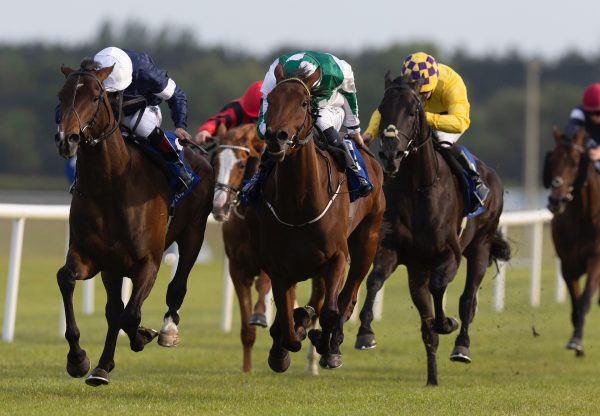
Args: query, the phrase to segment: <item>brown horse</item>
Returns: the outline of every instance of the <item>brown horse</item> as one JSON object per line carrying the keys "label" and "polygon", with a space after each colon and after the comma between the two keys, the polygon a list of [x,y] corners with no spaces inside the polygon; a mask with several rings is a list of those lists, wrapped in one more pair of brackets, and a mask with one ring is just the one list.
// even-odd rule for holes
{"label": "brown horse", "polygon": [[[373,192],[350,207],[349,192],[345,173],[338,172],[331,156],[317,148],[313,134],[314,116],[315,112],[311,104],[311,89],[319,78],[320,70],[308,77],[285,79],[280,66],[275,71],[277,84],[268,97],[269,107],[265,116],[267,152],[276,163],[273,171],[264,184],[262,201],[258,207],[247,208],[247,218],[251,231],[253,252],[261,267],[271,278],[274,298],[277,310],[276,319],[270,330],[273,342],[268,361],[270,368],[277,372],[286,371],[290,364],[289,351],[298,352],[315,312],[312,308],[293,309],[295,297],[294,289],[297,282],[313,278],[313,301],[324,295],[324,304],[318,320],[323,330],[310,330],[309,337],[321,356],[320,365],[325,368],[336,368],[342,365],[340,345],[343,341],[343,323],[351,316],[358,289],[372,262],[385,206],[385,201],[381,188],[383,174],[380,165],[362,149],[369,175],[375,187]],[[351,257],[351,263],[347,278],[344,283],[345,267]]]}
{"label": "brown horse", "polygon": [[381,115],[381,157],[388,177],[384,185],[387,207],[373,269],[367,280],[367,296],[360,314],[361,322],[356,342],[356,349],[369,349],[376,345],[373,331],[370,325],[373,318],[372,308],[376,293],[398,265],[404,264],[408,271],[410,295],[421,317],[421,332],[427,355],[427,385],[438,385],[436,355],[439,340],[438,334],[449,334],[458,328],[458,323],[454,318],[446,317],[443,306],[443,298],[447,286],[454,278],[463,255],[467,260],[467,276],[459,310],[462,325],[451,356],[453,361],[470,362],[470,341],[468,330],[476,311],[476,295],[487,268],[494,259],[509,259],[509,247],[498,231],[498,224],[503,205],[503,189],[497,174],[478,160],[478,169],[490,189],[483,213],[463,223],[464,204],[459,181],[434,146],[419,93],[421,83],[410,84],[403,78],[392,79],[388,73],[385,78],[385,93],[379,108]]}
{"label": "brown horse", "polygon": [[[95,386],[109,383],[108,373],[115,367],[114,355],[118,333],[121,328],[128,334],[132,351],[140,351],[157,335],[156,331],[141,327],[141,306],[154,284],[164,250],[173,242],[178,242],[180,256],[175,276],[169,284],[166,299],[168,307],[159,343],[166,346],[178,345],[178,310],[181,306],[186,292],[187,278],[202,245],[207,219],[210,213],[214,183],[212,169],[206,161],[188,149],[184,149],[186,159],[202,181],[175,207],[173,220],[169,221],[170,192],[165,175],[136,147],[126,143],[121,134],[118,117],[114,114],[102,83],[112,71],[112,67],[95,70],[84,64],[80,69],[61,68],[67,80],[59,93],[61,119],[55,139],[60,155],[70,157],[77,154],[77,181],[72,200],[69,220],[70,230],[69,247],[65,264],[56,275],[63,299],[66,317],[66,338],[70,347],[67,357],[67,372],[74,377],[82,377],[88,373],[90,365],[86,352],[79,345],[80,333],[75,320],[72,301],[75,281],[90,279],[100,272],[107,293],[106,316],[108,327],[104,349],[97,366],[86,380],[87,384]],[[125,306],[121,299],[121,286],[124,275],[130,277],[133,284],[131,298]]]}
{"label": "brown horse", "polygon": [[[222,228],[225,251],[229,260],[229,271],[238,299],[241,317],[241,339],[243,347],[243,371],[248,372],[252,366],[251,352],[256,338],[256,326],[267,327],[265,298],[271,288],[270,279],[260,268],[252,255],[250,240],[250,232],[245,221],[246,207],[238,204],[238,194],[243,178],[249,178],[257,169],[257,163],[264,148],[264,142],[258,138],[255,124],[247,124],[229,130],[219,132],[219,143],[213,155],[212,162],[216,176],[215,192],[213,203],[213,216],[220,221],[224,221]],[[258,294],[258,299],[253,309],[251,289],[254,283]]]}
{"label": "brown horse", "polygon": [[[577,356],[583,356],[583,329],[585,316],[590,309],[591,299],[598,288],[600,280],[600,223],[597,218],[600,213],[600,177],[587,156],[585,148],[585,131],[582,129],[571,138],[565,137],[555,127],[554,131],[555,147],[546,159],[545,174],[545,185],[551,189],[548,201],[548,208],[554,215],[551,223],[552,237],[557,254],[561,261],[562,274],[570,295],[572,306],[571,319],[574,331],[565,348],[575,350]],[[588,274],[583,293],[580,286],[580,277],[584,274]]]}

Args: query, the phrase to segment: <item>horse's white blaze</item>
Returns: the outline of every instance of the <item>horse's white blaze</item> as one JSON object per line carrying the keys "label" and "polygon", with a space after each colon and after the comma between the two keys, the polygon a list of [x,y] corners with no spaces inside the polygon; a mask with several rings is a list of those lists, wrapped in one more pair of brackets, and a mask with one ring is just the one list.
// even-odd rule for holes
{"label": "horse's white blaze", "polygon": [[[229,184],[230,173],[233,168],[238,161],[233,150],[231,149],[225,149],[218,154],[219,165],[219,169],[216,180],[218,183]],[[228,192],[222,189],[215,190],[213,201],[213,208],[220,208],[224,206],[227,201]]]}

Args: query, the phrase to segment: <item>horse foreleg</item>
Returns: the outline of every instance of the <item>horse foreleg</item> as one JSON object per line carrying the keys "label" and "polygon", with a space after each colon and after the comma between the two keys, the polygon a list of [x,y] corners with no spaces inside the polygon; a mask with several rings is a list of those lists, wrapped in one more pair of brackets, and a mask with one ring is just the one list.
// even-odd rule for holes
{"label": "horse foreleg", "polygon": [[130,299],[126,306],[121,318],[122,328],[129,336],[131,350],[137,352],[142,351],[145,345],[159,335],[157,331],[140,326],[141,318],[141,306],[149,294],[156,279],[159,261],[155,262],[148,260],[139,266],[138,272],[132,278],[133,287]]}
{"label": "horse foreleg", "polygon": [[121,298],[122,277],[118,275],[112,275],[102,271],[102,279],[107,295],[107,300],[105,312],[108,328],[103,351],[97,366],[91,373],[86,380],[86,384],[93,386],[105,385],[109,383],[109,378],[108,374],[115,368],[114,357],[118,334],[120,329],[121,315],[124,309],[124,305]]}
{"label": "horse foreleg", "polygon": [[326,289],[324,306],[319,318],[320,325],[324,331],[315,330],[311,330],[309,334],[311,341],[321,355],[319,363],[321,367],[328,369],[333,369],[341,367],[342,363],[341,351],[339,347],[343,340],[342,322],[343,317],[340,313],[338,305],[339,295],[341,291],[343,282],[346,263],[346,256],[341,251],[332,256],[324,274],[325,287]]}
{"label": "horse foreleg", "polygon": [[267,305],[266,304],[266,298],[271,288],[271,281],[267,274],[262,270],[255,282],[255,288],[258,294],[258,297],[251,316],[248,324],[265,328],[268,326],[266,314]]}
{"label": "horse foreleg", "polygon": [[385,282],[396,269],[398,265],[397,255],[395,251],[378,246],[372,270],[368,275],[366,284],[367,292],[365,298],[364,303],[359,315],[361,323],[359,327],[355,344],[355,349],[364,350],[375,348],[377,343],[374,332],[372,329],[371,324],[374,318],[373,312],[373,308],[376,295],[383,286]]}
{"label": "horse foreleg", "polygon": [[428,277],[427,273],[408,268],[409,282],[409,287],[411,298],[419,313],[421,321],[421,333],[427,356],[427,385],[433,386],[438,384],[437,375],[437,367],[436,354],[439,342],[439,337],[433,328],[433,311],[431,299],[431,294],[427,287]]}
{"label": "horse foreleg", "polygon": [[255,342],[256,336],[256,328],[250,324],[250,316],[252,308],[251,290],[252,282],[252,276],[245,276],[244,269],[235,264],[235,259],[230,259],[229,268],[230,275],[232,279],[238,300],[241,318],[241,329],[240,333],[243,350],[243,371],[246,372],[250,371],[252,365],[251,360],[252,348]]}
{"label": "horse foreleg", "polygon": [[477,293],[486,271],[489,257],[490,248],[490,244],[479,244],[474,242],[471,250],[466,253],[467,259],[467,270],[465,286],[459,302],[459,312],[461,323],[461,327],[460,332],[455,341],[455,345],[450,356],[451,361],[467,363],[471,363],[470,350],[469,326],[473,320],[475,315],[477,302]]}
{"label": "horse foreleg", "polygon": [[89,370],[90,366],[90,362],[85,350],[82,349],[79,344],[80,332],[76,323],[73,306],[73,295],[77,274],[72,271],[66,264],[57,271],[57,282],[62,295],[65,313],[66,323],[65,337],[69,345],[69,351],[67,355],[67,362],[66,369],[69,375],[73,377],[83,377]]}
{"label": "horse foreleg", "polygon": [[571,320],[573,328],[573,332],[572,336],[566,344],[566,348],[573,350],[579,355],[583,355],[582,332],[581,320],[580,315],[579,300],[581,296],[581,290],[579,280],[580,275],[575,268],[567,264],[563,261],[561,264],[562,274],[570,296],[572,310],[571,313]]}
{"label": "horse foreleg", "polygon": [[458,321],[454,318],[450,317],[446,317],[443,305],[443,299],[448,284],[454,277],[457,271],[458,265],[453,253],[449,252],[438,264],[431,273],[429,281],[429,290],[433,298],[435,312],[434,329],[439,334],[449,334],[459,328]]}
{"label": "horse foreleg", "polygon": [[272,280],[272,289],[277,311],[275,320],[270,329],[270,334],[273,340],[273,344],[269,353],[268,363],[271,369],[276,372],[283,372],[287,370],[291,362],[288,351],[298,352],[301,349],[301,342],[297,339],[294,327],[293,314],[294,296],[295,294],[294,287],[282,284],[276,280]]}
{"label": "horse foreleg", "polygon": [[574,347],[578,357],[583,355],[583,347],[582,343],[583,335],[583,331],[586,315],[589,311],[591,303],[591,299],[596,292],[597,291],[600,277],[600,256],[592,256],[587,263],[587,277],[585,287],[577,303],[577,320],[574,322],[579,341],[579,344]]}
{"label": "horse foreleg", "polygon": [[166,301],[168,309],[164,316],[163,325],[160,331],[158,342],[160,346],[169,347],[173,347],[179,345],[180,339],[178,328],[180,317],[178,313],[187,292],[187,281],[191,270],[196,260],[202,245],[204,237],[205,224],[198,229],[194,229],[195,233],[191,233],[187,234],[185,239],[178,239],[177,242],[179,250],[179,259],[175,275],[168,286],[166,297]]}

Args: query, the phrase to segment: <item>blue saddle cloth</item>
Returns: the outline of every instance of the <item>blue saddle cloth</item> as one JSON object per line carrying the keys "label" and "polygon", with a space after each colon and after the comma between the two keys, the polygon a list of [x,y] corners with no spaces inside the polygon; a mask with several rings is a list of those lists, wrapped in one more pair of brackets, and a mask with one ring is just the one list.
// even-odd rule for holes
{"label": "blue saddle cloth", "polygon": [[[151,158],[156,161],[162,161],[164,167],[163,171],[166,171],[170,192],[170,206],[174,208],[185,196],[187,196],[200,180],[200,176],[195,173],[185,159],[182,152],[178,150],[178,157],[183,164],[183,168],[189,173],[192,178],[192,181],[186,189],[181,190],[179,185],[180,183],[179,177],[180,167],[177,163],[168,161],[164,159],[160,152],[150,145],[145,145],[136,140],[131,140],[131,142],[136,144],[144,152],[150,155]],[[166,131],[165,134],[174,149],[178,149],[176,141],[177,139],[172,131]]]}
{"label": "blue saddle cloth", "polygon": [[[357,165],[358,169],[358,174],[372,184],[370,181],[363,156],[360,152],[356,147],[354,141],[350,139],[344,138],[345,143]],[[346,168],[346,172],[348,180],[348,185],[350,200],[350,202],[353,202],[360,197],[359,192],[359,184],[357,176],[352,170]]]}
{"label": "blue saddle cloth", "polygon": [[[470,213],[470,208],[475,200],[476,199],[475,192],[475,185],[471,176],[465,169],[462,173],[464,180],[467,186],[467,190],[463,191],[464,208],[463,215],[468,218],[472,218],[477,216],[484,212],[486,207],[480,206],[474,211]],[[477,172],[477,168],[476,161],[474,157],[467,148],[461,145],[457,145],[461,154],[469,161],[469,164],[474,171]]]}

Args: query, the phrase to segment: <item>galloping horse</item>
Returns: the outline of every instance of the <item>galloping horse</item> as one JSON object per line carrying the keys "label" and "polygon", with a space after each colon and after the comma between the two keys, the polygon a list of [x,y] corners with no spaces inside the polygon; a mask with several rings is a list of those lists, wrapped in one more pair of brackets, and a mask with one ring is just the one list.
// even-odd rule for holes
{"label": "galloping horse", "polygon": [[[237,198],[243,178],[250,177],[257,169],[257,163],[264,148],[264,142],[258,138],[255,124],[246,124],[218,134],[220,143],[215,150],[212,162],[216,175],[215,193],[213,203],[213,216],[220,221],[224,221],[222,228],[225,251],[229,260],[229,272],[237,294],[241,317],[241,339],[243,347],[243,371],[248,372],[252,368],[251,351],[256,339],[256,326],[267,327],[265,298],[271,288],[270,279],[260,268],[252,255],[249,230],[245,220],[246,207],[239,204]],[[258,292],[258,299],[253,309],[251,289],[254,283]]]}
{"label": "galloping horse", "polygon": [[503,188],[496,173],[478,160],[477,166],[490,190],[483,213],[463,223],[464,205],[459,182],[439,153],[435,149],[419,93],[421,83],[409,84],[405,78],[392,79],[388,71],[385,78],[385,93],[380,105],[382,133],[380,154],[387,177],[384,187],[387,205],[373,270],[367,280],[367,295],[360,315],[361,323],[356,342],[356,349],[368,349],[376,346],[374,334],[370,325],[373,318],[372,308],[376,293],[398,265],[404,264],[408,271],[410,295],[421,317],[421,332],[427,355],[427,385],[438,385],[436,355],[439,340],[438,334],[449,334],[458,328],[458,321],[444,314],[443,297],[447,286],[454,278],[463,255],[467,260],[467,276],[459,310],[462,325],[451,356],[453,361],[470,362],[470,341],[468,331],[476,310],[476,294],[488,266],[497,258],[508,259],[510,249],[497,228],[503,204]]}
{"label": "galloping horse", "polygon": [[[311,89],[319,78],[320,69],[310,76],[285,78],[280,67],[275,70],[277,84],[268,96],[269,106],[265,116],[267,152],[276,163],[272,173],[265,181],[262,200],[258,207],[249,207],[246,216],[251,230],[253,252],[261,267],[270,276],[277,310],[276,319],[270,330],[273,341],[268,360],[271,369],[277,372],[286,371],[291,361],[288,351],[298,352],[315,312],[312,308],[293,308],[295,297],[294,289],[297,282],[313,278],[313,297],[318,298],[316,291],[321,290],[324,295],[324,304],[318,320],[323,330],[311,330],[309,334],[311,341],[321,355],[320,366],[326,368],[336,368],[342,365],[340,345],[343,341],[343,324],[350,316],[356,302],[357,291],[372,262],[385,206],[385,201],[381,188],[383,174],[380,165],[362,149],[369,176],[375,187],[374,191],[366,197],[358,200],[350,207],[349,191],[345,173],[337,171],[331,156],[317,148],[313,131],[315,112],[311,104]],[[351,261],[348,277],[344,283],[345,266],[351,257]]]}
{"label": "galloping horse", "polygon": [[[179,320],[178,310],[181,306],[186,292],[187,278],[203,243],[206,222],[211,209],[214,181],[211,167],[205,160],[188,149],[184,150],[185,158],[201,179],[194,189],[175,207],[173,220],[169,221],[170,192],[165,175],[136,147],[125,143],[119,128],[119,117],[115,117],[102,83],[112,71],[112,67],[96,70],[90,68],[84,61],[80,69],[61,68],[67,80],[59,93],[60,107],[62,116],[55,139],[60,155],[67,158],[77,154],[77,180],[71,203],[69,247],[65,264],[56,275],[63,299],[66,317],[66,338],[70,347],[67,357],[67,372],[74,377],[82,377],[88,373],[90,365],[86,352],[79,345],[80,333],[75,320],[72,301],[75,281],[92,278],[100,271],[107,295],[106,316],[108,327],[104,349],[97,366],[86,380],[87,384],[95,386],[109,383],[108,373],[115,367],[114,354],[119,330],[123,329],[129,337],[131,349],[138,352],[157,335],[156,331],[141,327],[141,307],[155,281],[164,249],[174,241],[178,243],[180,256],[175,276],[169,284],[166,299],[168,307],[159,340],[160,345],[173,346],[179,342],[177,327]],[[121,299],[121,286],[124,275],[130,277],[133,284],[132,296],[125,307]]]}
{"label": "galloping horse", "polygon": [[[597,218],[600,213],[600,177],[587,156],[585,145],[585,131],[582,129],[571,138],[565,137],[555,128],[553,133],[556,144],[554,149],[546,159],[544,179],[546,187],[552,188],[548,199],[548,208],[554,215],[551,223],[552,237],[556,251],[561,261],[562,274],[570,295],[572,306],[571,320],[574,328],[572,336],[565,348],[575,350],[577,356],[583,356],[583,329],[585,316],[589,310],[592,297],[597,290],[600,282],[600,223]],[[584,274],[588,274],[583,293],[581,291],[579,278]]]}

